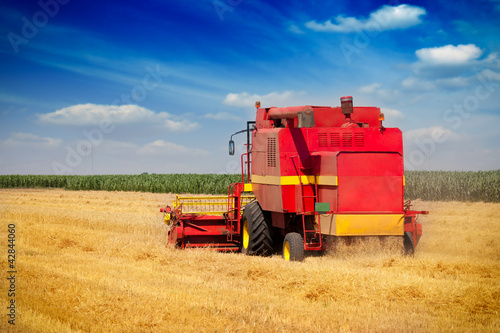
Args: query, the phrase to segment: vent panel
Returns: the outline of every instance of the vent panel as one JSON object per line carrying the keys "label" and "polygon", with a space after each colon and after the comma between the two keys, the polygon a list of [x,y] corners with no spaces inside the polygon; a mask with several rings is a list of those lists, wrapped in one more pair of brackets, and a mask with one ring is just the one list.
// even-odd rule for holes
{"label": "vent panel", "polygon": [[352,133],[343,133],[342,136],[342,143],[343,147],[352,147],[353,143]]}
{"label": "vent panel", "polygon": [[354,136],[354,142],[356,147],[364,147],[364,133],[355,133]]}
{"label": "vent panel", "polygon": [[340,133],[331,133],[330,139],[330,143],[331,147],[340,147],[341,140],[340,139]]}
{"label": "vent panel", "polygon": [[318,133],[318,146],[321,147],[328,147],[328,137],[327,133]]}
{"label": "vent panel", "polygon": [[267,166],[270,167],[276,167],[276,138],[268,138],[267,141]]}

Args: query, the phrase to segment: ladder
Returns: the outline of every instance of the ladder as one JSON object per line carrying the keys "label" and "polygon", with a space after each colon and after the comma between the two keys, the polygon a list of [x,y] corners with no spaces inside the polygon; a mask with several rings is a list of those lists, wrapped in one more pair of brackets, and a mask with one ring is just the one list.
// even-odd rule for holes
{"label": "ladder", "polygon": [[[293,156],[292,159],[298,175],[301,200],[301,211],[297,213],[302,216],[302,221],[304,240],[304,250],[322,250],[323,246],[322,243],[321,224],[318,218],[318,230],[314,229],[307,229],[306,220],[306,216],[314,216],[314,218],[319,215],[315,210],[311,211],[306,211],[306,198],[312,198],[314,207],[318,201],[319,203],[318,195],[319,197],[318,186],[318,178],[316,174],[312,174],[316,172],[315,165],[316,156],[310,156],[311,162],[311,167],[305,167],[300,163],[300,168],[297,168],[294,158],[298,158],[300,156]],[[304,195],[304,186],[310,184],[308,176],[314,175],[314,180],[313,195]],[[302,175],[306,176],[307,184],[303,184]],[[310,239],[310,243],[308,240],[308,235],[313,235]]]}
{"label": "ladder", "polygon": [[227,241],[235,241],[232,235],[239,236],[240,225],[241,207],[241,191],[242,183],[234,183],[229,186],[228,190],[227,223],[226,227],[227,231]]}

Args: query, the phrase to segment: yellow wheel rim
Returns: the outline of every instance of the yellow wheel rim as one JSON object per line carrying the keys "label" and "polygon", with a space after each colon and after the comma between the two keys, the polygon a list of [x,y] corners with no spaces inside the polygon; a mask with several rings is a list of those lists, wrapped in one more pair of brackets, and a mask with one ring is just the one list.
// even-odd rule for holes
{"label": "yellow wheel rim", "polygon": [[285,244],[283,252],[284,256],[284,259],[288,261],[290,260],[290,246],[288,241],[286,241]]}
{"label": "yellow wheel rim", "polygon": [[249,242],[249,230],[248,221],[246,220],[244,220],[243,229],[243,246],[246,250],[248,248]]}

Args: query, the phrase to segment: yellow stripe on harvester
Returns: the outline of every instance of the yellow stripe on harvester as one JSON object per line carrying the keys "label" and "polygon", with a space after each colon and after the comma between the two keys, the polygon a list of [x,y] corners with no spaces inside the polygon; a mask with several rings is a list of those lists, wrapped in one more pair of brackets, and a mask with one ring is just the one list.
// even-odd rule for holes
{"label": "yellow stripe on harvester", "polygon": [[315,182],[315,176],[309,175],[301,175],[299,180],[299,176],[277,176],[280,180],[280,185],[300,185],[300,183],[305,184],[303,185],[314,184]]}
{"label": "yellow stripe on harvester", "polygon": [[301,184],[306,185],[318,183],[318,185],[325,185],[338,186],[338,180],[337,176],[321,176],[307,175],[295,176],[272,176],[252,175],[252,183],[258,184],[277,185],[299,185]]}

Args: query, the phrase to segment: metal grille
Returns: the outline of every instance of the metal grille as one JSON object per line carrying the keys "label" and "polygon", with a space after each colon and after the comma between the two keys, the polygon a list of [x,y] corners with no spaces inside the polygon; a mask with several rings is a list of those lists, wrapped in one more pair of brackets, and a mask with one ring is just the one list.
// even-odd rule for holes
{"label": "metal grille", "polygon": [[364,145],[364,134],[362,133],[355,133],[354,140],[355,146],[358,147],[363,147]]}
{"label": "metal grille", "polygon": [[331,133],[330,139],[330,143],[331,147],[340,147],[340,133]]}
{"label": "metal grille", "polygon": [[329,134],[327,133],[318,133],[318,147],[334,147],[336,148],[341,147],[364,147],[365,144],[364,139],[364,133],[360,132],[348,133],[342,133],[334,132]]}
{"label": "metal grille", "polygon": [[353,142],[352,133],[343,133],[342,138],[342,145],[345,147],[352,147]]}
{"label": "metal grille", "polygon": [[318,133],[318,146],[321,147],[328,147],[328,138],[327,133]]}
{"label": "metal grille", "polygon": [[268,138],[267,141],[267,166],[270,167],[276,167],[276,138]]}

